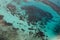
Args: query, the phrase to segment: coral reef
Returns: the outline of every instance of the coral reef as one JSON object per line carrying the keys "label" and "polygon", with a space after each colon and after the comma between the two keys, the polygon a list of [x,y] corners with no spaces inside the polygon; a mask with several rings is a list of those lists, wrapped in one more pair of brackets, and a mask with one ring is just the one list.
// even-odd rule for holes
{"label": "coral reef", "polygon": [[0,0],[0,40],[60,40],[60,39],[58,39],[60,36],[60,5],[59,7],[60,1],[58,4],[58,0],[56,0],[56,2],[52,0]]}

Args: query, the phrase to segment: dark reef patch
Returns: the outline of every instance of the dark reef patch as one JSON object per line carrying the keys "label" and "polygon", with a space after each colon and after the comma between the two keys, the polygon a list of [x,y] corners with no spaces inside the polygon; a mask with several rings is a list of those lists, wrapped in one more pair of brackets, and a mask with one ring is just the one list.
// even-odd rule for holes
{"label": "dark reef patch", "polygon": [[4,25],[7,26],[12,26],[12,23],[7,23],[9,22],[4,21]]}
{"label": "dark reef patch", "polygon": [[24,32],[26,30],[22,29],[20,29]]}
{"label": "dark reef patch", "polygon": [[11,28],[16,31],[20,29],[18,28],[13,28],[15,27]]}
{"label": "dark reef patch", "polygon": [[[34,37],[37,37],[43,39],[41,40],[46,40],[47,39],[46,35],[44,34],[45,33],[39,30],[35,35]],[[46,37],[46,39],[44,38]]]}
{"label": "dark reef patch", "polygon": [[35,23],[33,22],[44,21],[46,24],[47,21],[52,19],[53,17],[50,13],[46,12],[41,9],[34,6],[25,6],[20,8],[26,11],[26,14],[28,14],[28,21],[33,24]]}
{"label": "dark reef patch", "polygon": [[54,27],[54,32],[56,35],[60,35],[60,24],[56,24],[55,29]]}
{"label": "dark reef patch", "polygon": [[36,29],[30,28],[27,29],[31,30],[35,30]]}
{"label": "dark reef patch", "polygon": [[16,6],[10,3],[11,4],[7,4],[7,7],[11,13],[12,14],[14,15],[16,11]]}
{"label": "dark reef patch", "polygon": [[21,15],[20,17],[21,18],[19,19],[24,21],[25,17]]}
{"label": "dark reef patch", "polygon": [[1,36],[0,35],[0,40],[7,40],[5,37]]}
{"label": "dark reef patch", "polygon": [[2,15],[0,15],[0,20],[3,19],[4,16]]}

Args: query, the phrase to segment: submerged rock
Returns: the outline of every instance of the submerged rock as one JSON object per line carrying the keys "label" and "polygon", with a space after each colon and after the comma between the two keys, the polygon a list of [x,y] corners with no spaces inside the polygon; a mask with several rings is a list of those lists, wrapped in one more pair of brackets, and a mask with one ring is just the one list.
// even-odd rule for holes
{"label": "submerged rock", "polygon": [[31,22],[36,22],[41,21],[48,22],[49,19],[50,21],[53,17],[50,13],[46,12],[41,9],[34,6],[25,6],[21,8],[26,11],[26,14],[28,14],[28,21]]}

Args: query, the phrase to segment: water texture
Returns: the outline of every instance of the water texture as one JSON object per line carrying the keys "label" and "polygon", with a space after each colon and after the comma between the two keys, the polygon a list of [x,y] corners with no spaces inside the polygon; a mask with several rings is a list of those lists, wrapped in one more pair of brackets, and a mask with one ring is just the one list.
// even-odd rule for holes
{"label": "water texture", "polygon": [[58,0],[0,0],[0,40],[60,40],[60,1]]}

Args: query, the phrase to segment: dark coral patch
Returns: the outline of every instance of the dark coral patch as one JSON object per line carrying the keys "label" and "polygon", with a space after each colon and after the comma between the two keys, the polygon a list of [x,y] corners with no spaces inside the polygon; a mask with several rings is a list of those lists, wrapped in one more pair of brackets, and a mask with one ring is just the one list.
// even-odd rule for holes
{"label": "dark coral patch", "polygon": [[15,14],[16,10],[16,6],[12,4],[7,4],[7,7],[12,14]]}
{"label": "dark coral patch", "polygon": [[45,37],[45,36],[44,32],[43,32],[39,30],[35,35],[34,37],[37,37],[43,39],[41,40],[46,40]]}
{"label": "dark coral patch", "polygon": [[2,15],[0,15],[0,20],[3,19],[4,16]]}
{"label": "dark coral patch", "polygon": [[4,37],[0,36],[0,40],[8,40]]}
{"label": "dark coral patch", "polygon": [[4,25],[7,26],[12,26],[12,23],[7,23],[9,22],[4,21]]}
{"label": "dark coral patch", "polygon": [[26,30],[22,29],[20,29],[24,32]]}
{"label": "dark coral patch", "polygon": [[56,24],[55,28],[54,29],[54,33],[58,35],[60,35],[60,24]]}
{"label": "dark coral patch", "polygon": [[53,17],[50,13],[46,12],[41,9],[34,6],[25,6],[21,8],[27,11],[26,12],[28,15],[28,21],[33,23],[38,21],[42,21],[47,22],[47,21],[52,19]]}

